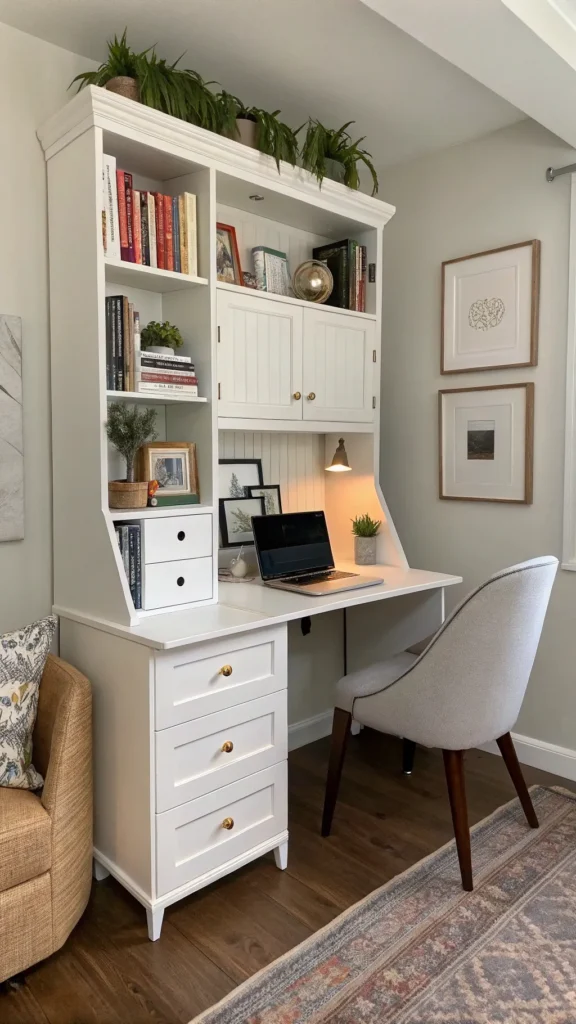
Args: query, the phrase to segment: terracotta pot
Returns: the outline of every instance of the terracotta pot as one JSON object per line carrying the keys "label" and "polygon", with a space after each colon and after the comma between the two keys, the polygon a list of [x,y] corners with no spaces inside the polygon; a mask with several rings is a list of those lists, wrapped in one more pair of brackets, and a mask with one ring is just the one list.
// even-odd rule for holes
{"label": "terracotta pot", "polygon": [[112,509],[141,509],[147,507],[148,497],[148,482],[130,482],[117,480],[108,482],[108,493],[109,507]]}
{"label": "terracotta pot", "polygon": [[252,120],[245,118],[236,118],[237,135],[235,140],[251,148],[257,149],[257,139],[258,123]]}
{"label": "terracotta pot", "polygon": [[377,540],[376,536],[370,537],[364,537],[354,536],[354,545],[355,563],[358,565],[371,565],[376,563],[376,544]]}
{"label": "terracotta pot", "polygon": [[118,76],[108,81],[104,86],[107,90],[122,96],[133,100],[139,102],[140,98],[138,82],[133,78],[126,76]]}

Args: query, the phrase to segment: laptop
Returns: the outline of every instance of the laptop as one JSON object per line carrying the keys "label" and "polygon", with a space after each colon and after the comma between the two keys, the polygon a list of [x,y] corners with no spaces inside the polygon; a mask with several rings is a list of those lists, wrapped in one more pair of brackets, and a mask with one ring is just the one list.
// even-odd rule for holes
{"label": "laptop", "polygon": [[385,582],[381,578],[361,576],[355,573],[340,571],[335,568],[324,511],[312,511],[252,517],[253,534],[260,572],[263,582],[268,586],[312,596],[325,596],[338,592],[376,585]]}

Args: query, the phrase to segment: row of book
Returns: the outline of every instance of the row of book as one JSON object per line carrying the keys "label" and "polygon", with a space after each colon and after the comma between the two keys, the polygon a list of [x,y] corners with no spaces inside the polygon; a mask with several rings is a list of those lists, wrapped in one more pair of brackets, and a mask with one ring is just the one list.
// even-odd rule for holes
{"label": "row of book", "polygon": [[313,249],[313,258],[326,263],[331,272],[334,279],[334,285],[333,290],[326,304],[359,312],[366,312],[366,290],[367,256],[366,246],[362,245],[351,239],[345,239],[338,242],[327,244]]}
{"label": "row of book", "polygon": [[141,528],[140,524],[130,525],[124,525],[116,524],[115,529],[116,535],[133,602],[136,609],[142,609],[142,570],[141,547]]}
{"label": "row of book", "polygon": [[116,167],[116,157],[104,154],[102,170],[102,193],[103,201],[102,222],[104,253],[112,258],[196,276],[198,272],[197,255],[197,223],[196,196],[188,192],[172,197],[158,192],[134,189],[132,174]]}
{"label": "row of book", "polygon": [[154,353],[147,349],[141,350],[140,337],[140,315],[125,295],[106,296],[106,385],[108,391],[113,391],[187,397],[198,397],[198,381],[191,357],[174,353]]}

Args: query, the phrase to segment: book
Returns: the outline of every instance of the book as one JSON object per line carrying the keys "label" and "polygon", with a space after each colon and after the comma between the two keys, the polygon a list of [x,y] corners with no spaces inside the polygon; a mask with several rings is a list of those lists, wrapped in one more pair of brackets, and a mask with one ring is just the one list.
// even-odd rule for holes
{"label": "book", "polygon": [[121,542],[121,548],[123,559],[124,568],[126,573],[127,580],[129,581],[130,576],[129,555],[129,537],[128,526],[120,526]]}
{"label": "book", "polygon": [[189,271],[187,231],[187,225],[185,213],[185,203],[183,195],[178,195],[178,213],[179,225],[180,249],[181,273],[188,275]]}
{"label": "book", "polygon": [[143,349],[141,355],[141,359],[151,364],[155,364],[159,361],[173,363],[180,363],[189,365],[193,362],[190,356],[176,354],[162,353],[156,353],[152,352],[148,349]]}
{"label": "book", "polygon": [[129,301],[126,296],[122,296],[122,327],[123,349],[123,386],[126,391],[130,391],[130,346],[129,341],[130,335],[129,312]]}
{"label": "book", "polygon": [[194,385],[198,385],[198,378],[194,375],[188,374],[184,374],[179,371],[168,371],[161,373],[154,371],[150,371],[142,370],[137,375],[137,380],[144,382],[159,382],[179,384]]}
{"label": "book", "polygon": [[174,271],[173,231],[172,206],[172,197],[168,196],[163,196],[164,210],[165,247],[165,265],[167,270]]}
{"label": "book", "polygon": [[286,253],[264,246],[259,246],[252,249],[254,268],[258,289],[272,293],[283,295],[289,295],[289,284],[288,265]]}
{"label": "book", "polygon": [[156,224],[155,201],[154,194],[150,192],[147,193],[148,215],[148,230],[150,265],[152,267],[157,267],[157,254],[156,231]]}
{"label": "book", "polygon": [[107,390],[114,390],[114,374],[113,370],[114,364],[114,360],[112,344],[112,302],[110,297],[106,297],[105,304],[105,322],[106,344],[106,386]]}
{"label": "book", "polygon": [[172,214],[173,236],[173,252],[174,270],[181,273],[180,242],[179,212],[178,197],[172,197]]}
{"label": "book", "polygon": [[128,232],[125,183],[125,172],[118,169],[116,173],[117,181],[118,212],[119,214],[119,234],[121,257],[122,260],[129,260]]}
{"label": "book", "polygon": [[134,263],[143,264],[142,239],[141,208],[141,193],[134,188],[132,192],[133,212],[133,227],[134,249]]}
{"label": "book", "polygon": [[153,360],[141,355],[139,361],[139,365],[141,369],[161,371],[171,371],[180,372],[188,374],[196,372],[193,363],[178,362],[159,359]]}
{"label": "book", "polygon": [[159,492],[148,500],[151,507],[167,507],[175,505],[199,504],[199,494],[181,494],[163,495]]}
{"label": "book", "polygon": [[148,195],[147,191],[140,194],[141,235],[142,233],[142,261],[143,265],[150,266],[150,248],[149,235],[150,227],[149,222]]}
{"label": "book", "polygon": [[128,304],[128,350],[129,354],[128,363],[128,390],[133,392],[135,384],[136,367],[135,363],[134,340],[134,304],[130,302]]}
{"label": "book", "polygon": [[135,604],[136,596],[136,555],[134,526],[128,526],[128,538],[129,560],[129,586],[132,598]]}
{"label": "book", "polygon": [[123,313],[123,296],[114,296],[114,310],[116,351],[115,366],[115,385],[114,390],[120,391],[124,390],[124,341],[123,332],[124,328]]}
{"label": "book", "polygon": [[157,266],[161,269],[166,269],[165,254],[165,237],[164,208],[163,195],[159,193],[154,193],[156,213],[156,235],[157,257]]}
{"label": "book", "polygon": [[134,531],[134,547],[135,569],[134,605],[136,609],[142,608],[142,582],[141,537],[141,529],[140,525],[136,525],[130,528]]}
{"label": "book", "polygon": [[137,381],[135,387],[136,392],[141,393],[159,394],[162,393],[180,393],[188,397],[198,397],[198,385],[187,385],[162,382]]}
{"label": "book", "polygon": [[323,246],[313,248],[313,258],[325,262],[331,271],[334,279],[334,288],[326,304],[347,309],[354,309],[355,298],[356,256],[355,248],[358,244],[349,239],[346,239]]}
{"label": "book", "polygon": [[133,215],[133,179],[132,174],[124,171],[124,183],[126,214],[127,238],[128,242],[127,251],[128,255],[122,258],[130,262],[134,262]]}
{"label": "book", "polygon": [[186,192],[184,194],[184,214],[186,229],[187,269],[186,273],[192,276],[197,276],[198,272],[197,247],[197,218],[196,195]]}
{"label": "book", "polygon": [[105,231],[104,238],[104,251],[106,256],[115,259],[121,259],[120,238],[118,193],[117,187],[116,158],[103,153],[103,195]]}
{"label": "book", "polygon": [[137,366],[140,357],[141,347],[140,337],[141,333],[140,326],[140,316],[139,312],[135,310],[134,313],[134,330],[133,337],[134,355],[135,367]]}

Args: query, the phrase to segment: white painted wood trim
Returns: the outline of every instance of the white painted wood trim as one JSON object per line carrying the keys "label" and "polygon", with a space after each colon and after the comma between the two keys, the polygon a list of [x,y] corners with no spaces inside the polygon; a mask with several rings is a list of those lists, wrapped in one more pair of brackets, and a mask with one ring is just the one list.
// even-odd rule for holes
{"label": "white painted wood trim", "polygon": [[271,420],[223,417],[218,417],[218,426],[220,430],[229,431],[240,431],[253,432],[258,431],[305,432],[317,434],[336,433],[340,431],[347,433],[358,433],[371,435],[375,433],[375,424],[371,422],[348,422],[339,424],[333,421]]}
{"label": "white painted wood trim", "polygon": [[[576,781],[576,750],[559,746],[519,734],[511,733],[519,760],[523,764],[546,771],[565,778]],[[499,755],[499,750],[495,740],[482,746],[483,750]]]}
{"label": "white painted wood trim", "polygon": [[570,228],[569,237],[569,265],[567,333],[566,404],[565,449],[564,509],[562,564],[563,569],[576,571],[576,174],[571,174]]}
{"label": "white painted wood trim", "polygon": [[290,724],[288,728],[288,750],[290,751],[306,745],[331,734],[332,728],[333,710],[331,707],[329,710],[315,716]]}

